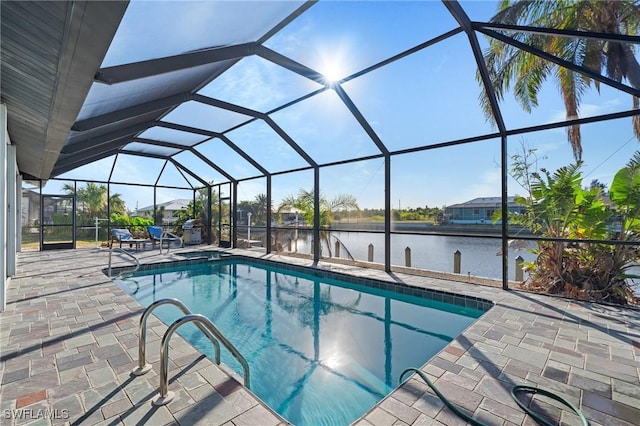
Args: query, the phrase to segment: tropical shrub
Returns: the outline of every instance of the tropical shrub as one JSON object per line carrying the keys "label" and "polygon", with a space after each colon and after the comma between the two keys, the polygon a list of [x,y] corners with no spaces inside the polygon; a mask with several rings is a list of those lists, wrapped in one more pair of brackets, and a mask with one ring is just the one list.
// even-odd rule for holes
{"label": "tropical shrub", "polygon": [[149,218],[145,218],[136,216],[132,217],[127,215],[112,213],[110,219],[111,224],[112,228],[125,228],[129,230],[135,237],[140,238],[144,238],[147,234],[146,226],[153,225],[153,220]]}
{"label": "tropical shrub", "polygon": [[[527,189],[528,195],[515,197],[515,201],[526,207],[524,213],[512,215],[510,219],[529,228],[542,237],[556,240],[540,240],[533,251],[536,255],[535,261],[524,264],[530,275],[526,284],[527,288],[540,292],[557,294],[585,300],[594,300],[623,304],[638,301],[627,280],[638,277],[629,273],[630,268],[637,266],[640,256],[638,245],[640,233],[640,152],[636,153],[626,166],[617,172],[610,186],[609,196],[611,203],[606,203],[606,196],[601,186],[582,187],[581,162],[560,168],[554,174],[544,169],[532,170],[533,162],[529,160],[534,153],[530,151],[513,156],[512,176]],[[597,240],[616,239],[615,243],[601,243]],[[596,242],[583,242],[579,240],[596,240]]]}

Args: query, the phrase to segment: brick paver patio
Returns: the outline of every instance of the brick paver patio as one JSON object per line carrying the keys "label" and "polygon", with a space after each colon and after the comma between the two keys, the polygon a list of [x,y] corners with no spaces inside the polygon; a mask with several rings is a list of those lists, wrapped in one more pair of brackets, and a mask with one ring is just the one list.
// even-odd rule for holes
{"label": "brick paver patio", "polygon": [[[7,310],[0,314],[1,380],[0,401],[1,425],[51,424],[104,425],[136,424],[273,425],[286,423],[224,371],[175,335],[170,350],[170,389],[176,393],[176,399],[162,408],[150,404],[158,389],[159,341],[167,327],[152,316],[149,322],[147,356],[154,369],[146,375],[135,378],[128,373],[136,366],[138,324],[143,307],[103,274],[109,252],[96,249],[20,253],[18,272],[9,285]],[[340,272],[473,296],[493,301],[496,305],[422,368],[448,398],[480,420],[492,425],[531,425],[536,423],[521,411],[508,393],[514,384],[535,384],[560,394],[581,408],[593,425],[640,425],[640,311],[573,301],[451,281],[321,262],[319,267]],[[413,377],[359,420],[357,425],[463,425],[420,379]],[[536,397],[534,406],[552,419],[568,425],[580,424],[577,417],[552,400]],[[156,262],[182,258],[150,250],[138,252],[142,262]],[[236,251],[245,255],[260,256],[308,266],[308,260]],[[126,258],[117,256],[116,265],[128,264]]]}

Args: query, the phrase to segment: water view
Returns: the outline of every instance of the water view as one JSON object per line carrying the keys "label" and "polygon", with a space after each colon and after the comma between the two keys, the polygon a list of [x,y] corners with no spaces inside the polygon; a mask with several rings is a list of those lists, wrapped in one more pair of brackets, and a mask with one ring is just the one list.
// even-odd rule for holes
{"label": "water view", "polygon": [[[411,250],[411,267],[449,273],[453,273],[454,252],[461,251],[461,274],[496,279],[502,279],[501,260],[501,240],[496,238],[424,235],[392,234],[391,243],[391,265],[396,266],[405,266],[405,250],[408,246]],[[374,248],[373,262],[384,263],[384,234],[376,233],[333,231],[331,235],[332,247],[332,255],[335,255],[334,250],[335,237],[340,240],[356,260],[368,261],[369,244],[373,244]],[[522,257],[526,263],[535,260],[536,256],[530,251],[537,246],[534,241],[510,240],[508,257],[509,261],[509,280],[515,280],[515,261],[518,256]],[[311,236],[292,241],[292,251],[309,254],[311,250]],[[640,291],[640,279],[629,279],[636,292]],[[630,269],[628,273],[640,275],[640,265]],[[325,251],[323,247],[323,256],[328,257]],[[340,257],[345,258],[344,252]],[[523,278],[527,278],[526,271]]]}
{"label": "water view", "polygon": [[[461,251],[461,273],[482,277],[501,279],[501,240],[497,238],[485,238],[450,236],[415,235],[403,234],[392,234],[391,243],[391,264],[397,266],[405,266],[405,250],[408,246],[411,250],[411,266],[415,268],[432,270],[442,272],[453,272],[453,264],[454,252]],[[368,260],[369,244],[373,244],[374,248],[373,262],[384,263],[384,235],[377,233],[351,232],[331,232],[332,254],[336,237],[341,241],[355,259],[364,261]],[[518,240],[509,249],[509,277],[513,280],[515,272],[515,260],[519,255],[526,261],[532,261],[536,257],[526,249],[535,247],[535,243]],[[292,251],[303,253],[311,253],[311,237],[306,237],[292,242]],[[325,252],[326,248],[323,248],[323,256],[329,256]],[[340,257],[345,257],[343,252]]]}

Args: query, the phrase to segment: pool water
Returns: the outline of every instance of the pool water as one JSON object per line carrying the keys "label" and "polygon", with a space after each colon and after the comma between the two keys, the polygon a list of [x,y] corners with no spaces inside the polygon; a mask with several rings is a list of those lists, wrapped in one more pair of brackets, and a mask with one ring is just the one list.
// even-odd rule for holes
{"label": "pool water", "polygon": [[[248,361],[251,377],[251,391],[291,423],[295,425],[347,425],[359,418],[396,387],[400,373],[406,368],[421,366],[477,319],[484,311],[312,275],[241,260],[225,259],[201,264],[137,272],[135,276],[118,280],[144,307],[161,298],[177,298],[187,305],[192,312],[206,315]],[[210,341],[191,323],[180,328],[179,334],[213,359],[213,349]],[[180,312],[174,306],[161,306],[153,312],[167,324],[180,317]],[[223,347],[222,361],[242,375],[242,368]]]}

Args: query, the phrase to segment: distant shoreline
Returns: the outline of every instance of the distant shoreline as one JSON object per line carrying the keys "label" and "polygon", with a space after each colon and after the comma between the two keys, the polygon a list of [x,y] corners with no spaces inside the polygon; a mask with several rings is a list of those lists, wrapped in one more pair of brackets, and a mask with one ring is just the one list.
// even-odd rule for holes
{"label": "distant shoreline", "polygon": [[[391,223],[391,230],[395,232],[416,232],[430,234],[472,234],[501,235],[502,231],[502,225],[498,224],[451,224],[441,225],[421,222],[407,221],[401,221]],[[330,228],[337,231],[343,230],[348,231],[384,231],[384,223],[373,221],[360,221],[356,223],[352,222],[335,222]],[[524,227],[513,225],[509,225],[509,235],[515,235],[532,236],[531,231]]]}

